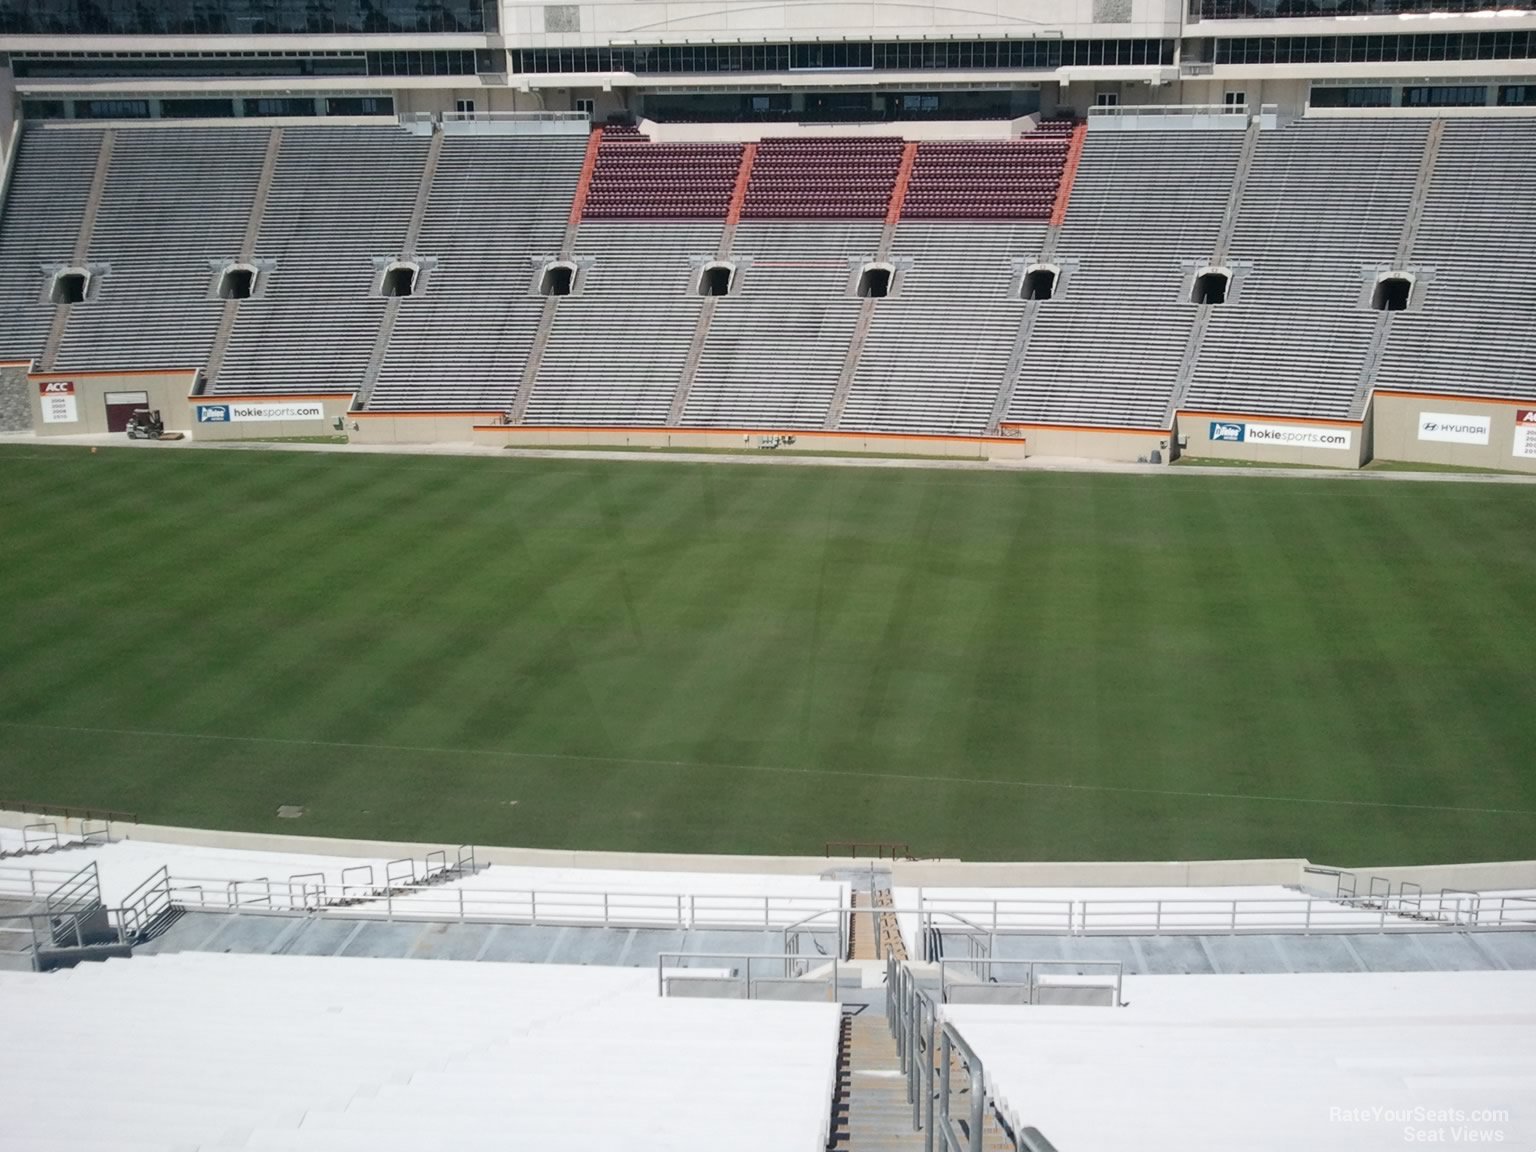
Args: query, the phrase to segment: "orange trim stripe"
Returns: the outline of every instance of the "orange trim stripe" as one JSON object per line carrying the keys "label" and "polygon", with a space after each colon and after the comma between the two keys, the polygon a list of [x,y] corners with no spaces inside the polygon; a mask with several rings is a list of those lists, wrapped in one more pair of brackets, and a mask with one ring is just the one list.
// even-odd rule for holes
{"label": "orange trim stripe", "polygon": [[456,418],[496,416],[504,414],[498,410],[407,410],[403,411],[366,411],[348,412],[348,419],[384,419],[401,417],[410,418]]}
{"label": "orange trim stripe", "polygon": [[918,143],[909,141],[904,146],[901,164],[891,196],[885,222],[887,226],[897,224],[901,218],[904,202],[910,183],[918,149]]}
{"label": "orange trim stripe", "polygon": [[1522,400],[1492,397],[1471,396],[1424,392],[1378,389],[1373,392],[1377,396],[1389,396],[1398,398],[1496,404],[1521,407],[1536,406],[1536,395],[1531,399]]}
{"label": "orange trim stripe", "polygon": [[745,144],[726,220],[728,226],[739,224],[758,147],[756,141]]}
{"label": "orange trim stripe", "polygon": [[1086,139],[1087,127],[1085,122],[1075,127],[1050,220],[1050,226],[1059,227],[1064,223],[1072,189]]}
{"label": "orange trim stripe", "polygon": [[261,394],[221,394],[189,395],[187,400],[198,403],[253,402],[282,402],[299,400],[314,401],[349,399],[353,394],[349,393],[314,393],[310,394],[288,393],[263,393]]}
{"label": "orange trim stripe", "polygon": [[999,427],[1044,430],[1125,434],[1156,436],[1170,436],[1172,429],[1149,429],[1124,426],[1096,426],[1011,422],[1003,421]]}
{"label": "orange trim stripe", "polygon": [[583,164],[568,220],[569,226],[577,226],[580,222],[588,194],[602,137],[602,128],[596,128],[590,133]]}
{"label": "orange trim stripe", "polygon": [[68,372],[53,371],[29,373],[29,379],[46,380],[51,379],[73,379],[99,377],[124,377],[158,375],[171,375],[186,374],[196,376],[201,369],[189,368],[163,368],[159,369],[87,370]]}
{"label": "orange trim stripe", "polygon": [[589,432],[703,435],[776,435],[802,437],[936,441],[949,441],[967,443],[1020,443],[1022,438],[1002,437],[909,434],[769,428],[690,428],[659,426],[534,425],[512,425],[493,424],[474,426],[475,431],[494,431],[584,433]]}

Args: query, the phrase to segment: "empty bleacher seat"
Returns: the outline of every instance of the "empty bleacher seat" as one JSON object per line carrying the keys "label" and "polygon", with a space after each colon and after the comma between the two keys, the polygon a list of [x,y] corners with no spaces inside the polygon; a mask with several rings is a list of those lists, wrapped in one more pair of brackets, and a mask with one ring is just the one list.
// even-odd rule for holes
{"label": "empty bleacher seat", "polygon": [[1039,252],[1046,233],[1043,222],[903,220],[895,235],[892,257],[910,262],[897,297],[882,301],[876,308],[842,420],[843,427],[898,433],[979,435],[986,432],[994,404],[1005,378],[1026,305],[1012,289],[1019,278],[1013,262]]}
{"label": "empty bleacher seat", "polygon": [[1017,422],[1095,426],[1162,427],[1179,374],[1194,313],[1181,294],[1186,262],[1209,260],[1219,232],[1242,147],[1243,134],[1233,131],[1179,132],[1089,132],[1054,259],[1071,269],[1065,292],[1039,307],[1006,419]]}
{"label": "empty bleacher seat", "polygon": [[428,292],[402,302],[379,376],[367,405],[372,410],[444,409],[499,411],[512,407],[542,313],[543,299],[532,291],[539,259],[559,251],[584,155],[583,136],[445,136],[416,252],[435,260]]}
{"label": "empty bleacher seat", "polygon": [[119,130],[88,252],[88,261],[110,264],[110,274],[101,276],[94,296],[72,310],[55,365],[59,370],[200,367],[207,361],[225,303],[210,292],[218,263],[237,256],[253,206],[270,132],[267,128],[178,128]]}
{"label": "empty bleacher seat", "polygon": [[1536,165],[1536,124],[1528,120],[1450,120],[1445,123],[1435,169],[1408,262],[1426,273],[1421,311],[1392,314],[1375,382],[1378,387],[1536,400],[1536,278]]}
{"label": "empty bleacher seat", "polygon": [[690,393],[682,423],[693,426],[779,428],[820,428],[826,419],[859,315],[860,301],[849,293],[850,280],[861,261],[872,258],[878,247],[882,225],[877,221],[811,222],[745,221],[737,229],[733,252],[743,264],[739,294],[719,299]]}
{"label": "empty bleacher seat", "polygon": [[715,256],[723,223],[652,220],[637,222],[599,219],[580,225],[574,254],[590,263],[581,274],[581,293],[557,298],[554,323],[525,416],[528,424],[589,424],[660,425],[666,421],[696,330],[701,299],[694,290],[695,263]]}
{"label": "empty bleacher seat", "polygon": [[901,165],[904,142],[898,138],[812,138],[765,138],[757,148],[742,213],[744,219],[784,219],[807,218],[837,219],[884,218]]}
{"label": "empty bleacher seat", "polygon": [[103,138],[99,130],[29,126],[22,130],[13,163],[8,199],[0,226],[0,341],[0,357],[27,360],[41,355],[56,308],[48,300],[42,266],[71,263]]}
{"label": "empty bleacher seat", "polygon": [[379,334],[385,301],[373,294],[377,259],[397,255],[405,239],[429,145],[428,140],[390,127],[287,127],[256,246],[256,257],[275,260],[263,298],[243,301],[220,370],[209,390],[222,393],[349,392],[360,389]]}
{"label": "empty bleacher seat", "polygon": [[1304,121],[1260,135],[1231,242],[1230,260],[1250,262],[1239,300],[1211,313],[1186,401],[1190,409],[1348,419],[1363,407],[1363,375],[1379,315],[1360,306],[1364,268],[1395,260],[1426,142],[1428,121]]}

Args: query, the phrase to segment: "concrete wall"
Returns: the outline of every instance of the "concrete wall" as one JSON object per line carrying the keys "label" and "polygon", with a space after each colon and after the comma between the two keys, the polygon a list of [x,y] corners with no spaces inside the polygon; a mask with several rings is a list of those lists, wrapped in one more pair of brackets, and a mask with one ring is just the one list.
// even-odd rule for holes
{"label": "concrete wall", "polygon": [[348,415],[346,429],[351,442],[364,444],[466,442],[474,440],[473,429],[477,425],[501,414],[497,413],[378,413],[358,412]]}
{"label": "concrete wall", "polygon": [[28,374],[28,386],[32,426],[39,436],[103,434],[108,431],[106,404],[107,394],[144,394],[143,406],[160,410],[168,431],[188,431],[193,418],[186,399],[196,380],[196,369],[109,372],[53,372]]}
{"label": "concrete wall", "polygon": [[[1199,458],[1356,469],[1370,459],[1370,426],[1364,422],[1322,420],[1287,417],[1261,417],[1239,414],[1181,411],[1176,418],[1176,432],[1183,445],[1179,455]],[[1337,441],[1344,447],[1321,447],[1322,442]]]}
{"label": "concrete wall", "polygon": [[1083,427],[1008,424],[1003,427],[1019,434],[1027,448],[1027,455],[1065,457],[1126,462],[1149,462],[1152,451],[1160,451],[1162,463],[1170,462],[1174,434],[1167,430],[1103,429]]}
{"label": "concrete wall", "polygon": [[33,411],[29,396],[33,389],[29,387],[28,376],[31,366],[30,361],[0,362],[0,432],[27,431],[33,427]]}
{"label": "concrete wall", "polygon": [[1306,861],[1299,859],[1269,859],[1263,860],[1169,861],[1146,862],[972,863],[951,860],[898,862],[892,865],[892,884],[901,887],[947,887],[1156,886],[1293,885],[1301,883]]}
{"label": "concrete wall", "polygon": [[[863,870],[873,863],[890,867],[896,887],[1193,886],[1292,884],[1329,888],[1332,878],[1304,871],[1310,863],[1303,859],[1214,860],[1210,861],[969,863],[960,860],[880,861],[844,858],[567,851],[475,846],[478,862],[536,867],[806,875]],[[257,851],[371,857],[420,857],[444,844],[339,839],[135,824],[113,825],[112,838]],[[1445,887],[1468,889],[1536,888],[1536,860],[1443,865],[1351,868],[1362,891],[1371,876],[1421,883],[1426,893]],[[0,826],[18,829],[41,820],[54,822],[62,834],[81,834],[80,820],[0,809]]]}
{"label": "concrete wall", "polygon": [[[1459,397],[1393,392],[1376,392],[1373,401],[1375,459],[1430,463],[1472,468],[1536,472],[1536,396],[1525,402],[1471,400]],[[1517,437],[1522,448],[1531,455],[1515,455]]]}
{"label": "concrete wall", "polygon": [[709,430],[674,428],[563,428],[481,424],[473,429],[473,441],[479,445],[531,447],[628,447],[685,450],[720,450],[757,452],[763,450],[763,438],[792,434],[795,443],[783,446],[786,450],[847,454],[917,455],[967,459],[1023,459],[1028,453],[1025,441],[1009,438],[929,437],[847,432],[783,432],[770,429]]}

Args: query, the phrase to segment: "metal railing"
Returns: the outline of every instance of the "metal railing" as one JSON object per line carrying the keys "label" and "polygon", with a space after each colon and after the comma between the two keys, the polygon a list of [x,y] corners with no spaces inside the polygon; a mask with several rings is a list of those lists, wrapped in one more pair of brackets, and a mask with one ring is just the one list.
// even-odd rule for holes
{"label": "metal railing", "polygon": [[[848,930],[850,914],[846,913],[839,902],[839,906],[816,911],[784,927],[781,935],[783,951],[788,954],[800,955],[807,940],[814,942],[816,936],[822,932],[831,931],[836,933],[836,953],[839,958],[847,958],[849,946]],[[819,933],[816,926],[824,924],[831,920],[830,928],[823,928]]]}
{"label": "metal railing", "polygon": [[[974,959],[947,959],[939,961],[940,999],[942,1003],[954,1003],[953,990],[983,987],[1003,989],[1016,988],[1021,992],[1020,1002],[1032,1005],[1046,1003],[1098,1004],[1107,993],[1110,1006],[1122,1006],[1124,966],[1120,961],[1014,959],[986,957]],[[969,972],[971,979],[962,981],[951,976],[957,972]]]}
{"label": "metal railing", "polygon": [[120,940],[127,942],[143,941],[162,920],[175,910],[172,902],[168,868],[163,866],[127,895],[114,913]]}
{"label": "metal railing", "polygon": [[829,858],[847,856],[851,858],[896,859],[912,859],[910,848],[906,842],[896,841],[856,840],[831,840],[824,842],[824,855]]}
{"label": "metal railing", "polygon": [[25,825],[20,829],[22,841],[21,846],[0,852],[0,859],[38,854],[59,849],[66,842],[61,838],[56,822],[46,821]]}
{"label": "metal railing", "polygon": [[387,919],[477,921],[539,925],[599,925],[608,927],[723,928],[770,930],[818,915],[834,915],[842,909],[837,897],[716,895],[701,894],[447,887],[423,882],[393,883],[378,889],[366,889],[356,882],[330,883],[320,874],[307,874],[276,882],[266,878],[238,881],[175,877],[171,882],[176,903],[196,911],[270,910],[348,913],[377,912]]}
{"label": "metal railing", "polygon": [[591,118],[587,112],[569,111],[461,111],[445,110],[439,114],[442,122],[484,122],[507,123],[560,122],[578,122],[589,123]]}
{"label": "metal railing", "polygon": [[835,957],[823,958],[813,970],[800,970],[803,958],[791,954],[709,953],[662,952],[657,954],[657,987],[659,996],[754,999],[822,1000],[837,1002],[842,963]]}
{"label": "metal railing", "polygon": [[1088,118],[1176,117],[1230,115],[1248,115],[1248,104],[1235,105],[1217,104],[1189,104],[1185,105],[1129,105],[1093,106],[1088,109]]}
{"label": "metal railing", "polygon": [[1362,896],[1321,897],[1304,893],[1274,897],[1174,897],[1147,899],[1059,900],[919,897],[918,932],[949,928],[994,934],[1121,935],[1371,932],[1450,930],[1536,930],[1536,898],[1517,895],[1467,893],[1450,889],[1427,895],[1411,882],[1390,892],[1381,888]]}
{"label": "metal railing", "polygon": [[[987,1098],[984,1067],[979,1057],[950,1022],[941,1022],[940,1032],[938,1114],[936,1127],[943,1140],[944,1152],[982,1152],[984,1139],[983,1128]],[[957,1065],[966,1073],[968,1084],[965,1095],[966,1109],[965,1127],[961,1129],[951,1111],[955,1099],[954,1082]]]}
{"label": "metal railing", "polygon": [[43,899],[77,873],[77,869],[53,867],[31,867],[21,868],[9,867],[0,868],[0,897],[33,900]]}
{"label": "metal railing", "polygon": [[108,826],[113,823],[138,823],[137,816],[130,812],[82,806],[39,804],[4,798],[0,798],[0,810],[18,812],[35,815],[50,816],[99,823]]}
{"label": "metal railing", "polygon": [[[925,1152],[979,1152],[985,1145],[985,1120],[990,1110],[1004,1137],[1017,1152],[1056,1152],[1052,1144],[1037,1129],[1018,1125],[1000,1109],[988,1090],[983,1062],[945,1015],[943,1008],[930,991],[920,986],[911,967],[892,958],[887,965],[887,1018],[912,1111],[912,1128],[922,1133]],[[964,1125],[957,1126],[956,1099],[964,1102]],[[956,1071],[967,1077],[966,1091],[956,1092]]]}

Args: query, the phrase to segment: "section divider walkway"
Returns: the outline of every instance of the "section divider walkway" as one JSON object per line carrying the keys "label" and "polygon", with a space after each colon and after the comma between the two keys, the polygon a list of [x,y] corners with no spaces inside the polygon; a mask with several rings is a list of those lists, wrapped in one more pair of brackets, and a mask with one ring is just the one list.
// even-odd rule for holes
{"label": "section divider walkway", "polygon": [[[103,132],[96,165],[71,260],[73,267],[84,267],[88,260],[95,222],[104,194],[115,146],[115,129],[107,128]],[[54,368],[72,310],[71,304],[56,305],[55,312],[39,363],[39,368],[46,371]]]}
{"label": "section divider walkway", "polygon": [[[416,244],[422,229],[442,151],[444,134],[439,126],[432,133],[427,156],[419,180],[414,205],[397,258],[406,262],[414,259]],[[402,305],[402,297],[390,297],[386,302],[373,348],[355,403],[356,408],[365,408],[387,355],[395,323]]]}
{"label": "section divider walkway", "polygon": [[[240,262],[250,262],[259,256],[256,250],[267,203],[269,199],[282,142],[284,129],[275,125],[270,131],[262,167],[242,242],[236,257]],[[205,367],[203,386],[205,390],[211,390],[222,366],[222,361],[239,314],[239,301],[232,299],[224,301],[220,322]]]}

